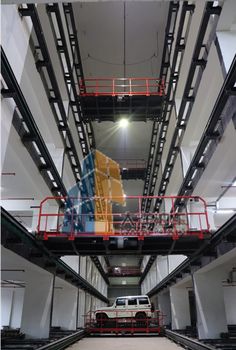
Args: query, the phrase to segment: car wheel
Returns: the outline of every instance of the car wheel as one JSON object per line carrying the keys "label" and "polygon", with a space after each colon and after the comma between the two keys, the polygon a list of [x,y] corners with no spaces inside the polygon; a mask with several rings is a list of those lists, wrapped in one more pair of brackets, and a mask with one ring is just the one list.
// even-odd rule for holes
{"label": "car wheel", "polygon": [[140,313],[137,313],[135,317],[136,321],[137,328],[138,327],[145,327],[146,323],[146,314],[142,312],[138,312]]}
{"label": "car wheel", "polygon": [[96,314],[96,319],[98,327],[104,327],[108,320],[108,316],[104,313],[100,313]]}

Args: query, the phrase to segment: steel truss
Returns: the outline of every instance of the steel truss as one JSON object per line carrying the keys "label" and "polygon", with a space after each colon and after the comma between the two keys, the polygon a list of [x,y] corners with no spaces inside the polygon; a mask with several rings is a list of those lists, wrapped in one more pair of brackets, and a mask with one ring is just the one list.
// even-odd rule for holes
{"label": "steel truss", "polygon": [[[5,210],[1,207],[1,221],[2,225],[1,244],[8,249],[21,256],[32,263],[33,263],[55,275],[65,280],[69,283],[78,288],[82,289],[104,302],[108,304],[108,299],[89,283],[66,264],[49,251],[31,234],[15,219]],[[78,254],[75,248],[73,255]]]}
{"label": "steel truss", "polygon": [[[218,97],[206,127],[187,172],[179,191],[178,195],[188,194],[188,195],[192,194],[197,184],[203,173],[213,154],[229,122],[235,113],[236,97],[236,89],[235,85],[236,79],[236,56],[235,56]],[[180,205],[179,200],[175,204]]]}
{"label": "steel truss", "polygon": [[[55,4],[46,5],[46,9],[48,14],[51,27],[57,51],[63,73],[63,75],[68,94],[69,102],[77,130],[78,138],[79,138],[83,156],[87,156],[90,151],[90,146],[88,142],[86,130],[84,126],[83,115],[81,106],[78,95],[78,91],[79,87],[78,78],[76,75],[76,70],[73,69],[74,63],[74,51],[72,51],[72,55],[73,59],[71,63],[70,55],[68,49],[61,16],[60,11],[58,4],[54,3]],[[94,149],[95,147],[95,142],[94,137],[91,142]],[[81,61],[79,65],[80,67],[80,71],[82,70]],[[94,134],[90,133],[90,140],[93,135]],[[77,35],[73,35],[73,39],[74,37]]]}
{"label": "steel truss", "polygon": [[[170,63],[170,59],[174,38],[174,34],[179,5],[180,4],[171,2],[170,6],[167,24],[161,71],[161,77],[165,82],[170,71],[168,88],[162,114],[160,130],[159,131],[159,122],[155,121],[153,125],[150,148],[145,182],[144,187],[143,195],[153,195],[154,193],[159,170],[163,150],[166,139],[166,136],[173,106],[173,102],[177,85],[183,55],[188,33],[183,34],[185,19],[187,12],[193,12],[194,8],[194,5],[189,5],[186,1],[183,3],[180,21],[172,63]],[[150,209],[151,201],[150,199],[142,202],[142,209],[148,212]],[[158,129],[160,134],[158,136]],[[177,66],[177,61],[179,62]]]}
{"label": "steel truss", "polygon": [[[208,2],[206,5],[195,46],[195,47],[185,87],[176,125],[172,139],[161,181],[158,192],[159,195],[164,195],[166,192],[174,166],[175,162],[180,151],[180,147],[184,136],[194,103],[200,84],[204,69],[206,68],[208,54],[210,50],[211,45],[215,38],[215,30],[221,11],[221,6],[213,6],[213,2]],[[205,36],[211,16],[214,16],[214,20],[207,44],[204,44]],[[159,210],[162,202],[157,200],[154,207],[155,212]],[[204,48],[204,54],[202,52]],[[191,185],[188,185],[191,189]]]}
{"label": "steel truss", "polygon": [[35,5],[31,4],[27,4],[26,7],[19,9],[21,16],[27,16],[31,18],[38,43],[34,43],[34,49],[38,55],[36,55],[36,67],[41,77],[56,124],[61,137],[63,142],[64,148],[68,158],[76,183],[80,180],[81,169],[79,160],[72,134],[70,130],[67,118],[60,91],[55,74],[49,52],[38,15]]}
{"label": "steel truss", "polygon": [[[53,195],[60,195],[67,196],[67,192],[63,182],[56,168],[52,158],[42,137],[22,92],[9,63],[4,51],[1,46],[1,73],[6,85],[1,91],[3,98],[12,98],[17,106],[14,113],[13,120],[13,124],[20,137],[22,142],[28,151],[49,189]],[[64,201],[59,200],[58,204],[64,204]]]}

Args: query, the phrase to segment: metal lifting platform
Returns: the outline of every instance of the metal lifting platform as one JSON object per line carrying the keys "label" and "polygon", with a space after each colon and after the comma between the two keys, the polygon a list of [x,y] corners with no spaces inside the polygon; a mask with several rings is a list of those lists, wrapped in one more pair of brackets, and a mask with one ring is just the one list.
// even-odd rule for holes
{"label": "metal lifting platform", "polygon": [[99,79],[85,79],[80,83],[79,90],[80,91],[79,95],[85,121],[94,120],[101,122],[102,121],[116,121],[122,117],[131,116],[131,121],[139,121],[156,120],[160,116],[162,108],[163,98],[165,95],[165,86],[163,80],[152,78],[101,78]]}
{"label": "metal lifting platform", "polygon": [[118,317],[118,312],[116,311],[117,314],[115,318],[107,319],[107,318],[96,320],[95,314],[93,311],[89,312],[85,315],[85,330],[87,334],[91,335],[95,335],[100,334],[100,335],[111,334],[115,335],[140,334],[146,334],[159,335],[159,336],[164,334],[163,319],[163,314],[159,310],[155,310],[156,316],[151,318],[146,317],[141,319],[137,319],[134,315],[135,311],[131,311],[130,317],[126,318],[122,318]]}
{"label": "metal lifting platform", "polygon": [[[201,247],[205,240],[210,238],[209,225],[205,202],[201,197],[193,196],[152,196],[151,200],[162,200],[162,210],[158,212],[146,212],[142,210],[141,202],[151,198],[142,196],[127,196],[125,200],[126,204],[113,203],[112,210],[110,198],[102,197],[47,197],[41,202],[40,206],[37,236],[50,251],[58,256],[79,254],[88,255],[122,254],[126,253],[133,254],[184,254],[189,255]],[[64,204],[64,209],[52,211],[58,201]],[[103,209],[103,213],[99,213],[95,210],[99,206]],[[183,202],[183,206],[175,206],[176,201]],[[88,209],[84,210],[85,203]]]}

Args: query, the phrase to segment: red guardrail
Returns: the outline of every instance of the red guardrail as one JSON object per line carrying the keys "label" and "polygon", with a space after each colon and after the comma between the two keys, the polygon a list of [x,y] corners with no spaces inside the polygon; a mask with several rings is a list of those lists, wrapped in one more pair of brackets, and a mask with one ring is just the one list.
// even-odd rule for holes
{"label": "red guardrail", "polygon": [[[110,318],[105,317],[98,320],[96,320],[95,311],[88,312],[85,316],[85,328],[88,333],[106,333],[110,332],[118,334],[119,333],[129,332],[132,333],[140,332],[151,333],[157,333],[159,334],[163,332],[163,320],[164,316],[163,313],[158,310],[154,310],[153,317],[135,318],[135,314],[140,310],[131,311],[126,310],[125,312],[130,313],[130,317],[120,317],[119,314],[122,316],[122,310],[115,312],[117,316]],[[114,314],[114,309],[110,311]],[[110,312],[107,309],[106,312]]]}
{"label": "red guardrail", "polygon": [[124,95],[132,96],[136,95],[151,96],[149,95],[164,96],[165,94],[165,85],[163,80],[155,78],[88,78],[80,82],[80,86],[79,88],[81,97],[82,96],[126,96]]}
{"label": "red guardrail", "polygon": [[[43,200],[40,205],[38,227],[38,233],[46,239],[51,236],[66,236],[73,240],[77,236],[90,236],[97,235],[109,238],[109,236],[132,236],[142,239],[146,236],[170,236],[175,240],[183,236],[196,235],[201,239],[205,234],[209,232],[209,225],[206,207],[206,203],[201,197],[193,196],[125,196],[126,206],[114,204],[111,212],[111,201],[115,198],[107,197],[88,197],[84,198],[72,197],[48,197]],[[158,199],[162,201],[162,211],[156,213],[152,212],[147,213],[141,209],[141,200],[149,198],[154,200]],[[58,211],[56,200],[64,201],[66,209],[62,212]],[[174,206],[176,199],[185,201],[185,206],[180,210]],[[82,208],[86,205],[95,208],[93,213],[91,210],[84,212]],[[97,206],[105,210],[101,213],[96,212]]]}

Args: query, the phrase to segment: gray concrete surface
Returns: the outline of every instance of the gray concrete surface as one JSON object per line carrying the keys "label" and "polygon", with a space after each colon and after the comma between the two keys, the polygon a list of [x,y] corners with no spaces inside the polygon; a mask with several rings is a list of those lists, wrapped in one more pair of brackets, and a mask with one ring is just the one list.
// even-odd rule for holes
{"label": "gray concrete surface", "polygon": [[177,345],[166,338],[150,337],[135,337],[125,338],[119,337],[103,338],[98,337],[94,338],[85,338],[76,343],[67,349],[74,350],[133,350],[179,350],[184,348]]}

